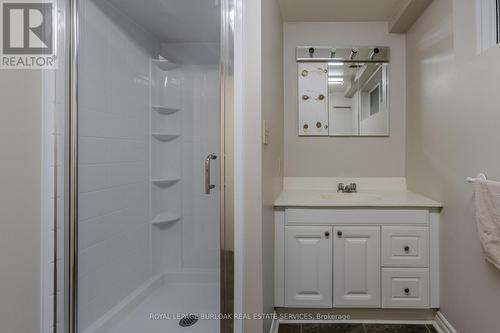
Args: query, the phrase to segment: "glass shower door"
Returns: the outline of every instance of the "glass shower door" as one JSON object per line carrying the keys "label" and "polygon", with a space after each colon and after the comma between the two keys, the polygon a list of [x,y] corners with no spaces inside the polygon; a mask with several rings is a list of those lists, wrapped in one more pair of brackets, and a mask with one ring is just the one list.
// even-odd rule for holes
{"label": "glass shower door", "polygon": [[97,332],[221,332],[220,323],[214,314],[220,313],[220,139],[221,135],[219,54],[220,44],[220,6],[210,0],[184,1],[158,1],[78,0],[78,39],[76,133],[78,148],[76,169],[77,175],[77,300],[76,313],[78,332],[90,333]]}

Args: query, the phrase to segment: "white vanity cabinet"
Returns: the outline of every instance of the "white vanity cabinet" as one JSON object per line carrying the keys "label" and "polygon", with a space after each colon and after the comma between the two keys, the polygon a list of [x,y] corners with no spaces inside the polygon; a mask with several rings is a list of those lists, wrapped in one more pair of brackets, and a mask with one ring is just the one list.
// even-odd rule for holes
{"label": "white vanity cabinet", "polygon": [[329,308],[333,307],[396,308],[439,308],[439,248],[438,244],[439,208],[358,207],[277,207],[275,213],[275,307]]}

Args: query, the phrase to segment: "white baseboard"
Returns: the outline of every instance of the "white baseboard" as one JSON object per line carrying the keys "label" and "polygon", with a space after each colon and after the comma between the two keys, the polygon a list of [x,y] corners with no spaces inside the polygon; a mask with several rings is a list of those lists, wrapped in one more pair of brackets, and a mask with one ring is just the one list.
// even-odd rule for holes
{"label": "white baseboard", "polygon": [[442,313],[443,312],[438,311],[434,321],[435,323],[435,327],[439,332],[440,333],[458,333],[448,321]]}
{"label": "white baseboard", "polygon": [[270,333],[278,333],[279,329],[279,322],[276,316],[276,312],[274,312],[274,314],[273,319],[271,324]]}

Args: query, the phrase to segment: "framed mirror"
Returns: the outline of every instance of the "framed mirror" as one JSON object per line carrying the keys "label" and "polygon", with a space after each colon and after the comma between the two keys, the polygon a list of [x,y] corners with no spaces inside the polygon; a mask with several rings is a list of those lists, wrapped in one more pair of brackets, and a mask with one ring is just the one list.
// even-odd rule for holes
{"label": "framed mirror", "polygon": [[347,48],[328,48],[326,53],[324,48],[303,47],[297,49],[299,106],[299,136],[389,136],[389,49],[377,47]]}

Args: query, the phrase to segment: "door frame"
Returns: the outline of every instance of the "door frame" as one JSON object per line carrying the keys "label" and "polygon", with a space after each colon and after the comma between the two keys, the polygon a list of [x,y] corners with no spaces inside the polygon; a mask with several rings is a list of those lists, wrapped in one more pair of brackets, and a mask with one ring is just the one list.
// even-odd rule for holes
{"label": "door frame", "polygon": [[236,8],[236,0],[221,0],[221,25],[220,38],[221,42],[220,53],[220,118],[220,181],[219,185],[220,195],[220,311],[224,318],[220,320],[220,333],[233,333],[235,320],[231,319],[234,312],[234,237],[234,167],[233,163],[234,121],[234,77],[235,65],[234,46],[235,36],[234,15]]}

